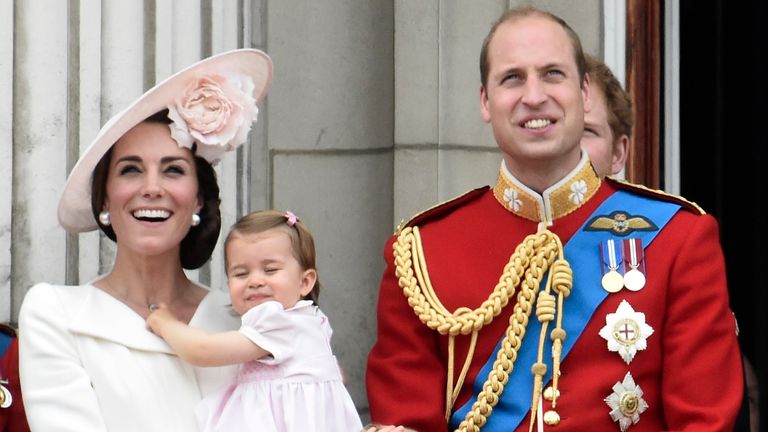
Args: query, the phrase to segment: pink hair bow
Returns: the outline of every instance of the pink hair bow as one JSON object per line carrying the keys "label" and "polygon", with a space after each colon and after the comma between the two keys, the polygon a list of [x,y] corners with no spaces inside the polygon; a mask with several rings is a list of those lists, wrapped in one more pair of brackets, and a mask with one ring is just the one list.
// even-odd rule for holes
{"label": "pink hair bow", "polygon": [[298,219],[298,218],[295,214],[290,211],[286,211],[284,215],[285,216],[287,220],[287,224],[292,227],[297,223]]}

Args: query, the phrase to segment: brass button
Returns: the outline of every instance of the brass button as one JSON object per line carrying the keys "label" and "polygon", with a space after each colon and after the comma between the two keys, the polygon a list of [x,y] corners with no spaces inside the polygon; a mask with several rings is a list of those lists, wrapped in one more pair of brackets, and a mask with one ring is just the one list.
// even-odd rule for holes
{"label": "brass button", "polygon": [[558,413],[552,410],[545,412],[543,417],[544,423],[548,425],[549,426],[554,426],[560,423],[560,417]]}
{"label": "brass button", "polygon": [[[547,401],[552,401],[555,392],[552,386],[548,386],[544,391],[543,395],[544,399],[549,400]],[[560,392],[558,389],[556,394],[557,394],[558,399],[560,396]]]}

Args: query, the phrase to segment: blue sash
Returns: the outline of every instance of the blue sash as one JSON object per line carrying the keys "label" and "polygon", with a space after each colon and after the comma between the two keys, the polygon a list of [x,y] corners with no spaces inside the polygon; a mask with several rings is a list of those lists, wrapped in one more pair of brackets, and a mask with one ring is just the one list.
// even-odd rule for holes
{"label": "blue sash", "polygon": [[0,332],[0,359],[3,357],[6,351],[9,347],[11,343],[13,338],[11,336],[4,333]]}
{"label": "blue sash", "polygon": [[[655,200],[623,191],[618,191],[605,200],[586,221],[564,247],[564,254],[573,271],[573,290],[564,303],[563,326],[567,336],[564,342],[562,358],[565,358],[581,334],[596,309],[608,294],[601,286],[601,268],[600,245],[601,241],[614,238],[615,234],[609,231],[584,231],[585,226],[595,215],[606,215],[616,210],[622,210],[633,215],[641,214],[657,225],[658,231],[635,231],[631,237],[640,239],[646,248],[680,208],[677,204]],[[528,323],[525,335],[512,371],[505,389],[483,428],[483,432],[511,431],[515,429],[530,411],[533,386],[533,375],[530,370],[531,365],[537,361],[538,338],[541,330],[541,324],[532,313]],[[478,374],[473,385],[473,395],[468,402],[452,414],[450,423],[452,431],[462,422],[476,400],[490,372],[501,345],[501,339],[493,353]],[[547,336],[544,353],[551,352],[551,341]],[[547,383],[551,377],[551,361],[543,381]]]}
{"label": "blue sash", "polygon": [[4,379],[6,378],[4,374],[3,367],[2,362],[3,364],[3,358],[11,343],[13,338],[9,335],[8,335],[0,331],[0,379]]}

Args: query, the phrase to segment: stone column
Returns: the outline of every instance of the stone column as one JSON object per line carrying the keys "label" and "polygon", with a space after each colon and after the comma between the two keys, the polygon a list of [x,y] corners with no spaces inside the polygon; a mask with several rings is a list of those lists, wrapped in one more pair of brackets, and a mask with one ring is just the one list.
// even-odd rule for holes
{"label": "stone column", "polygon": [[265,187],[255,184],[255,191],[265,192],[254,199],[254,209],[259,208],[259,202],[281,210],[290,209],[309,225],[316,237],[319,277],[323,285],[319,304],[328,316],[334,329],[333,347],[348,380],[348,389],[364,416],[367,405],[364,387],[365,360],[374,338],[376,297],[383,266],[382,251],[385,240],[392,231],[393,161],[393,8],[391,0],[327,0],[320,2],[281,0],[267,6],[268,50],[275,63],[275,81],[268,100],[269,121],[267,128],[269,170]]}

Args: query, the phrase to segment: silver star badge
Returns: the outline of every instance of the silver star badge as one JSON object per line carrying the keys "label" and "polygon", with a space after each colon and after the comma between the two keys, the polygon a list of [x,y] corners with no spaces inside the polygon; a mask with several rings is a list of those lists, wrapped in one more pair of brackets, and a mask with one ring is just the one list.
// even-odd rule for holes
{"label": "silver star badge", "polygon": [[0,379],[0,408],[7,408],[11,406],[13,400],[12,395],[8,389],[4,384],[8,386],[8,380]]}
{"label": "silver star badge", "polygon": [[636,312],[626,300],[622,300],[615,313],[609,313],[606,317],[606,324],[599,332],[600,336],[606,339],[609,351],[614,352],[618,352],[624,361],[628,364],[632,361],[637,351],[646,349],[647,345],[647,338],[655,332],[650,325],[646,324],[644,313]]}
{"label": "silver star badge", "polygon": [[648,407],[648,404],[642,399],[643,393],[640,386],[636,385],[629,371],[625,376],[623,382],[617,382],[613,387],[613,393],[606,398],[604,400],[611,409],[610,414],[612,420],[618,422],[622,432],[626,432],[630,426],[639,422],[640,416]]}

